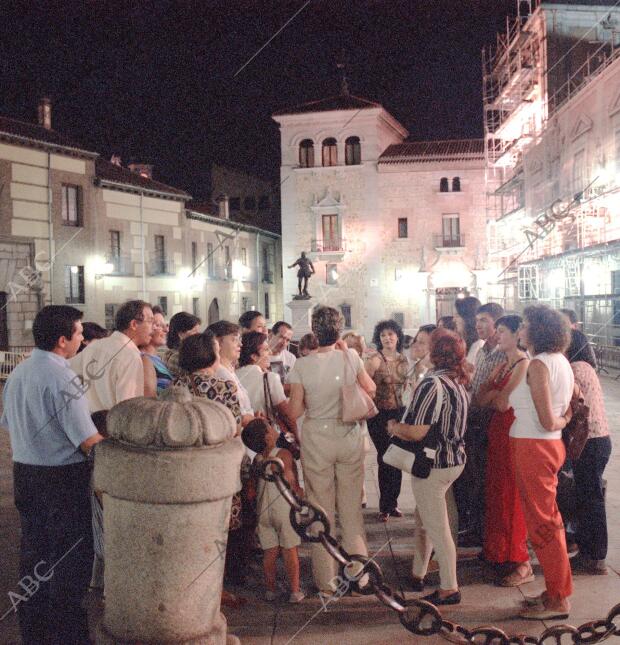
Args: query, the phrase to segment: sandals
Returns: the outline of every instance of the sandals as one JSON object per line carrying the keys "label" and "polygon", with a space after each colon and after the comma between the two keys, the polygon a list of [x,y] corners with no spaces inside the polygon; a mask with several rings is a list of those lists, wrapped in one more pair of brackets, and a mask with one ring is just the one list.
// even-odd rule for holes
{"label": "sandals", "polygon": [[535,580],[535,576],[532,569],[531,564],[528,562],[519,564],[512,572],[500,580],[498,584],[503,587],[517,587]]}

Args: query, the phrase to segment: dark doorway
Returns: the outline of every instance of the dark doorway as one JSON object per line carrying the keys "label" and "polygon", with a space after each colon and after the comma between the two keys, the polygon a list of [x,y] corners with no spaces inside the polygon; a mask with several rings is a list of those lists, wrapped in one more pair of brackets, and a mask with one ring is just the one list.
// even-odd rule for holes
{"label": "dark doorway", "polygon": [[208,326],[220,320],[219,305],[216,297],[211,302],[208,309]]}

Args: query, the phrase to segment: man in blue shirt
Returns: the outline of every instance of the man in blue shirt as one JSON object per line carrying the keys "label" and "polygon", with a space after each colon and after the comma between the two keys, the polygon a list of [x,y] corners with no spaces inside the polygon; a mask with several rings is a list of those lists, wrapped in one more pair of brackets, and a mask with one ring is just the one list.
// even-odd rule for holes
{"label": "man in blue shirt", "polygon": [[4,387],[2,425],[8,427],[12,448],[15,504],[19,512],[22,530],[19,591],[10,595],[13,606],[17,611],[24,645],[58,644],[75,645],[89,643],[87,615],[81,604],[88,587],[93,559],[93,545],[89,491],[91,468],[87,456],[94,445],[103,439],[93,424],[79,378],[69,367],[68,359],[75,355],[82,340],[82,312],[72,307],[49,305],[40,310],[33,323],[33,334],[36,347],[30,357],[15,368]]}

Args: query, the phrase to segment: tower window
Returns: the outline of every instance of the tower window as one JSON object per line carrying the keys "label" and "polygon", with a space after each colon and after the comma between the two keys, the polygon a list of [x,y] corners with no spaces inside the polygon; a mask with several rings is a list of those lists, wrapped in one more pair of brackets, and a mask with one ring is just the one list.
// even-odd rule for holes
{"label": "tower window", "polygon": [[300,167],[305,168],[314,166],[314,147],[312,139],[306,139],[301,142],[299,148],[299,163]]}
{"label": "tower window", "polygon": [[460,177],[453,177],[452,182],[452,191],[455,192],[460,192],[461,190]]}
{"label": "tower window", "polygon": [[359,137],[353,137],[346,138],[345,145],[345,165],[357,165],[361,164],[361,146]]}
{"label": "tower window", "polygon": [[323,141],[322,148],[322,166],[336,166],[338,162],[337,157],[337,142],[335,138],[328,138]]}
{"label": "tower window", "polygon": [[449,185],[448,178],[446,177],[442,177],[440,181],[440,192],[449,192]]}

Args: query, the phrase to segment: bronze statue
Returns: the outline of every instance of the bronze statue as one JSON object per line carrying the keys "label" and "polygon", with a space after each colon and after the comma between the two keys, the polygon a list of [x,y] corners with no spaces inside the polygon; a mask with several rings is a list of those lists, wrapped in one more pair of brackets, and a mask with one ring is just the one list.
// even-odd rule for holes
{"label": "bronze statue", "polygon": [[[299,268],[297,273],[298,281],[298,288],[299,294],[294,298],[301,299],[311,297],[308,291],[308,280],[315,271],[313,264],[306,256],[305,252],[301,252],[301,256],[292,265],[288,266],[289,269],[298,266]],[[302,279],[303,281],[303,290],[302,287]]]}

